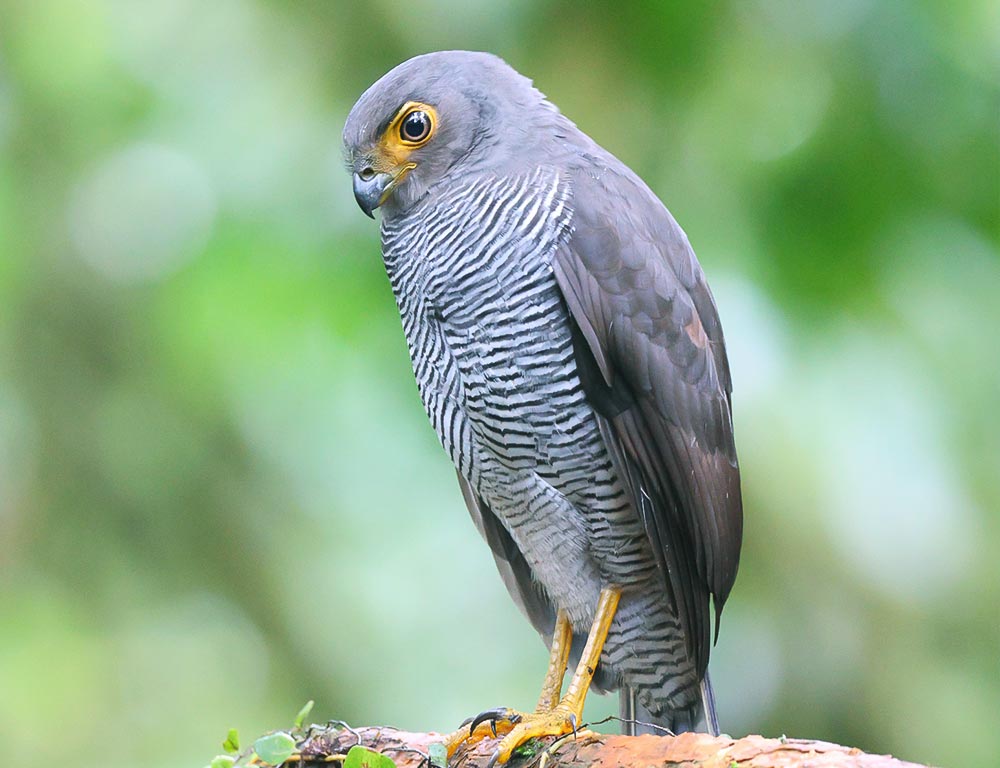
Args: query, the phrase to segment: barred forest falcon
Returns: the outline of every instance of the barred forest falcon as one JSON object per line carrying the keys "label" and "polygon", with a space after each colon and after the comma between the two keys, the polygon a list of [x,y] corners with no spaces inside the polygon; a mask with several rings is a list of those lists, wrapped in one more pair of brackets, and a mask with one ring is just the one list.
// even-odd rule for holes
{"label": "barred forest falcon", "polygon": [[[736,576],[742,537],[742,504],[731,417],[731,383],[722,330],[712,294],[685,234],[655,194],[626,166],[583,133],[521,75],[493,54],[451,51],[420,55],[394,68],[363,93],[348,117],[343,136],[356,199],[366,215],[380,207],[382,251],[426,413],[454,464],[471,517],[488,543],[509,593],[551,649],[549,670],[536,711],[488,710],[450,738],[449,749],[496,729],[505,735],[493,758],[502,762],[530,736],[570,733],[580,720],[587,689],[620,690],[622,718],[680,730],[719,730],[707,671],[712,635],[711,601],[716,626]],[[576,666],[565,696],[561,685],[570,658]]]}

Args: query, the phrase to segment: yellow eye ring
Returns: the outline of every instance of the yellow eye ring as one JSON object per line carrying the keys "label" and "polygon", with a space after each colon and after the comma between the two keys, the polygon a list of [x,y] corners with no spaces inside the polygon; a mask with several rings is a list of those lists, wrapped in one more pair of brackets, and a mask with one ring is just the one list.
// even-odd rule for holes
{"label": "yellow eye ring", "polygon": [[409,110],[405,111],[398,123],[398,131],[399,139],[405,146],[414,147],[419,146],[428,141],[434,130],[434,120],[431,111],[422,105],[413,105]]}

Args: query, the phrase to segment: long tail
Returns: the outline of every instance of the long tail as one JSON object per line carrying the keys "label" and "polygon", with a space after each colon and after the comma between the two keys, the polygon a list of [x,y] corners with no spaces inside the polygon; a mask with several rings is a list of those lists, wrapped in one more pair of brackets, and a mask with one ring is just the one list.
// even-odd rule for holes
{"label": "long tail", "polygon": [[622,733],[628,735],[653,734],[662,734],[663,727],[675,734],[691,731],[709,732],[713,735],[719,735],[720,731],[717,716],[714,694],[707,670],[700,687],[701,697],[690,709],[678,710],[655,716],[638,702],[635,690],[627,686],[622,685],[619,695],[619,711],[622,722]]}

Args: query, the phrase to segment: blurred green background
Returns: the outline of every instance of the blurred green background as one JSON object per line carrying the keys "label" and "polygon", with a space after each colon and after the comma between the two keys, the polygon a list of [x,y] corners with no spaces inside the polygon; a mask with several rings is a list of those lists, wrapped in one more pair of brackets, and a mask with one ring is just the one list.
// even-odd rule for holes
{"label": "blurred green background", "polygon": [[[339,133],[353,100],[384,71],[419,51],[457,47],[493,50],[529,76],[567,115],[646,178],[686,229],[713,284],[730,348],[747,521],[744,557],[712,663],[724,730],[828,739],[948,766],[995,766],[1000,747],[1000,265],[999,4],[988,0],[931,3],[877,0],[587,4],[577,2],[145,0],[0,0],[0,750],[9,765],[203,766],[234,724],[247,739],[290,722],[301,703],[315,698],[314,718],[443,730],[487,706],[532,706],[547,663],[542,644],[509,601],[464,508],[451,468],[421,410],[372,223],[357,210],[342,163]],[[614,711],[613,701],[592,698],[591,717]]]}

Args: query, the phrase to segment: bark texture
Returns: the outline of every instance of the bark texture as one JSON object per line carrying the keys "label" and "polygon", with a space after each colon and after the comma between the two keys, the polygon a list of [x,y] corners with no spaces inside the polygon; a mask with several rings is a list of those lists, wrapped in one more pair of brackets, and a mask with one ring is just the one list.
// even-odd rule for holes
{"label": "bark texture", "polygon": [[[858,749],[825,742],[800,739],[748,736],[738,739],[689,733],[678,736],[622,736],[581,732],[579,736],[541,742],[534,754],[512,758],[510,768],[559,768],[565,766],[603,768],[655,768],[659,766],[676,768],[927,768],[889,756],[865,753]],[[357,744],[391,757],[398,768],[426,768],[429,745],[443,740],[442,735],[434,733],[410,733],[387,727],[367,727],[351,729],[330,726],[326,728],[312,727],[300,745],[299,753],[285,765],[300,768],[330,764]],[[449,762],[449,768],[485,768],[498,741],[488,738],[468,748],[460,748]]]}

